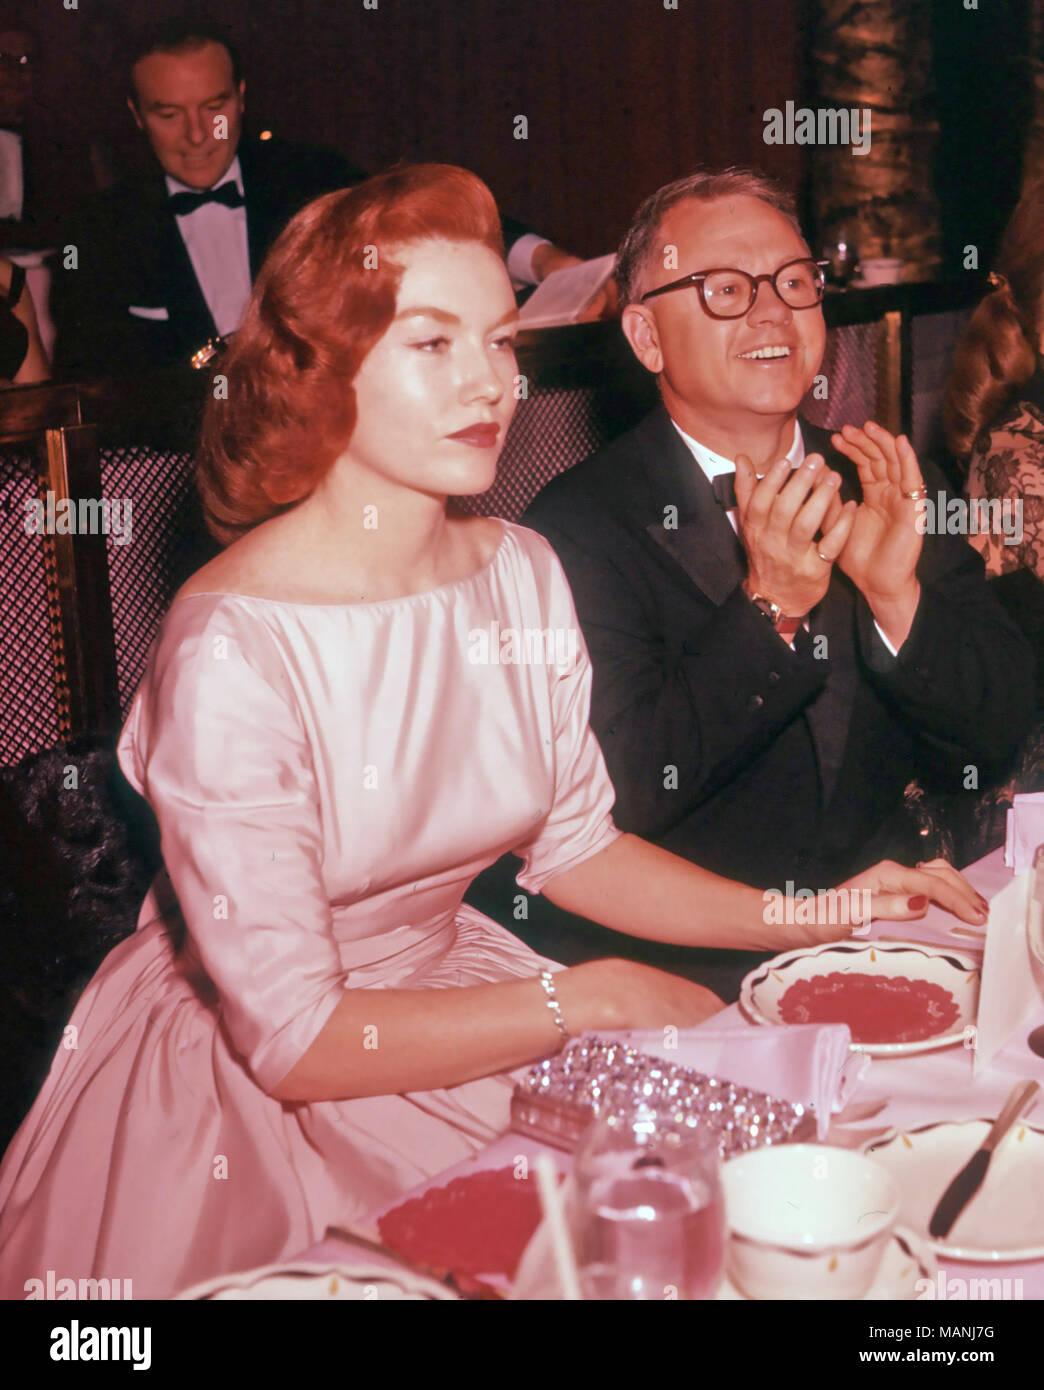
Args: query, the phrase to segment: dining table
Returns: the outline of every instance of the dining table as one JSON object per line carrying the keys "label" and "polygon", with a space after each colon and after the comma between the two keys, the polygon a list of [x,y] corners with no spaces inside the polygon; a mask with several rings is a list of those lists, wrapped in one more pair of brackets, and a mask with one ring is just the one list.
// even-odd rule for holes
{"label": "dining table", "polygon": [[[889,1131],[905,1132],[936,1122],[996,1118],[1018,1078],[1033,1079],[1042,1083],[1034,1109],[1026,1111],[1026,1123],[1041,1125],[1044,1114],[1044,1060],[1027,1045],[1030,1031],[1044,1024],[1044,995],[1034,1016],[1020,1025],[978,1077],[973,1077],[973,1048],[962,1044],[901,1056],[872,1058],[853,1095],[862,1113],[872,1116],[865,1125],[868,1138]],[[548,1154],[557,1174],[569,1173],[572,1154],[510,1130],[469,1159],[434,1176],[351,1227],[379,1243],[378,1224],[385,1212],[465,1175],[525,1164],[531,1172],[539,1154]],[[879,919],[857,933],[862,939],[926,943],[981,962],[986,934],[965,926],[949,913],[932,905],[924,917],[910,923]],[[1044,1259],[976,1263],[938,1255],[937,1297],[947,1297],[946,1287],[967,1289],[970,1281],[1007,1281],[1008,1295],[1028,1300],[1044,1298]],[[1013,880],[1013,872],[1005,866],[1003,849],[997,850],[962,871],[976,889],[989,900]],[[361,1254],[351,1241],[328,1232],[325,1238],[295,1256],[295,1263],[350,1266]],[[762,1026],[746,1018],[737,1003],[708,1019],[706,1026]],[[367,1249],[366,1261],[397,1263],[395,1256]],[[507,1279],[490,1281],[506,1295]],[[952,1173],[940,1173],[940,1195]]]}

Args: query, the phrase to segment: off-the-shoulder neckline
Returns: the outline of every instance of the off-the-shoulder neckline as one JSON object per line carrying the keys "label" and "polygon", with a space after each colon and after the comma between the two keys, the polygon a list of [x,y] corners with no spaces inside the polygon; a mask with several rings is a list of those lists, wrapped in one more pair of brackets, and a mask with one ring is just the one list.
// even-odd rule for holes
{"label": "off-the-shoulder neckline", "polygon": [[206,591],[176,596],[171,605],[171,610],[178,604],[201,598],[233,599],[243,602],[295,609],[308,609],[333,611],[350,610],[364,610],[422,600],[471,584],[488,574],[497,563],[513,529],[509,522],[500,518],[501,537],[489,559],[478,569],[470,574],[431,589],[387,599],[347,603],[315,603],[269,598],[232,591]]}

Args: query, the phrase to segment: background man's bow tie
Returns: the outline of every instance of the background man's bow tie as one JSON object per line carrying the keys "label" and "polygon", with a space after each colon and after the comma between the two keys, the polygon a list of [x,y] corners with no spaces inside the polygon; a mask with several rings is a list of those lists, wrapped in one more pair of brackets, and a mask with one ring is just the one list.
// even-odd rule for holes
{"label": "background man's bow tie", "polygon": [[237,208],[243,206],[245,201],[244,197],[239,191],[234,180],[230,180],[217,187],[196,193],[188,192],[181,192],[170,195],[168,199],[168,206],[174,215],[181,216],[189,214],[208,203],[213,202],[220,203],[230,208]]}
{"label": "background man's bow tie", "polygon": [[737,505],[735,486],[735,473],[723,473],[715,476],[712,480],[712,486],[716,500],[727,511],[735,509]]}

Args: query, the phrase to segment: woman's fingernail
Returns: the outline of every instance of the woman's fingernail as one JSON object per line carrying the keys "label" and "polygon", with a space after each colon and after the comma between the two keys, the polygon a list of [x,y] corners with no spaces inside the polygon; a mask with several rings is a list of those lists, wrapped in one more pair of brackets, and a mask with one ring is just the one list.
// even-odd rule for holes
{"label": "woman's fingernail", "polygon": [[908,909],[911,911],[921,911],[927,908],[930,899],[925,895],[917,895],[908,899]]}
{"label": "woman's fingernail", "polygon": [[989,902],[979,894],[977,897],[977,902],[980,908],[984,911],[988,911],[989,907]]}

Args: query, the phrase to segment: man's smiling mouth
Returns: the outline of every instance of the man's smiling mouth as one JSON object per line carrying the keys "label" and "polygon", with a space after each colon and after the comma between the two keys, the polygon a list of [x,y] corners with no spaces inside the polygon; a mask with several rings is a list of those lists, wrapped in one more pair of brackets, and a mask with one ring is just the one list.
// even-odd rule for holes
{"label": "man's smiling mouth", "polygon": [[768,346],[755,349],[738,355],[742,360],[771,360],[791,357],[791,351],[790,347],[780,345],[778,346]]}

